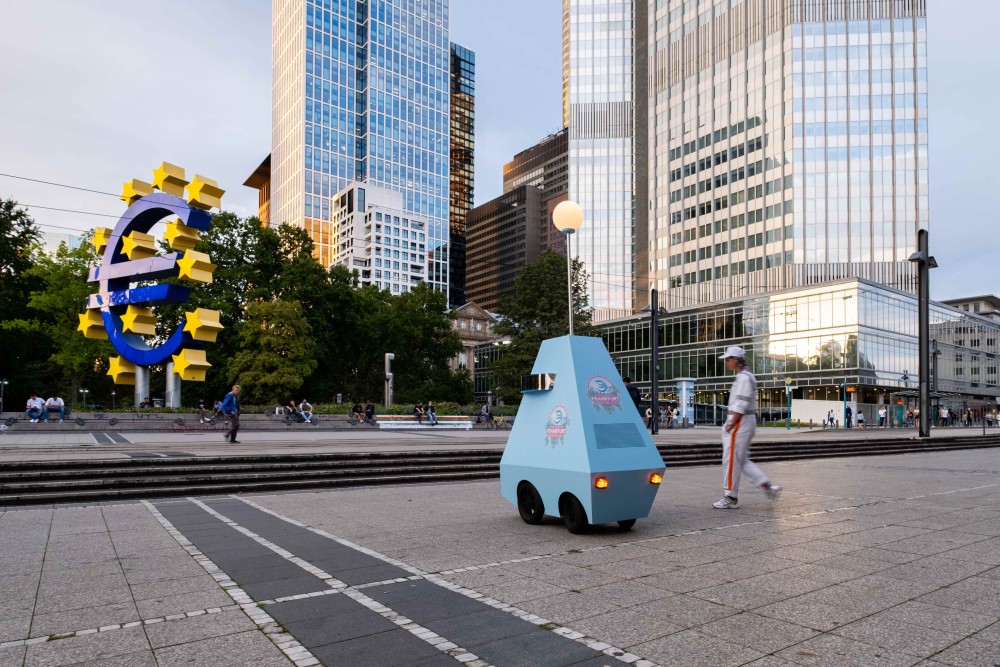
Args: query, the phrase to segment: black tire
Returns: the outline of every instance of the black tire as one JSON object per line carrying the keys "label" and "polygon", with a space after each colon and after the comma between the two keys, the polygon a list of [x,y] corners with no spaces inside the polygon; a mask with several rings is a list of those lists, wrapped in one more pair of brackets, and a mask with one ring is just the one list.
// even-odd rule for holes
{"label": "black tire", "polygon": [[626,520],[617,521],[619,528],[622,532],[630,530],[636,523],[636,519],[630,519]]}
{"label": "black tire", "polygon": [[518,487],[517,492],[518,508],[520,516],[525,523],[532,525],[536,525],[540,523],[544,516],[544,504],[537,490],[531,483],[524,481]]}
{"label": "black tire", "polygon": [[560,513],[568,531],[573,534],[582,534],[588,531],[590,526],[585,510],[579,500],[571,494],[565,493],[560,500]]}

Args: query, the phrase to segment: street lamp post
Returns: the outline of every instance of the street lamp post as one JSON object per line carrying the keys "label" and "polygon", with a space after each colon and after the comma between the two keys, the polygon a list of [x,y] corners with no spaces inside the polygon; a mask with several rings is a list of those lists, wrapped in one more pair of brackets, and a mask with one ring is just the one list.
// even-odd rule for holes
{"label": "street lamp post", "polygon": [[651,329],[650,333],[651,345],[651,360],[650,365],[653,420],[651,431],[652,436],[658,433],[659,415],[659,404],[658,399],[659,393],[659,318],[661,313],[658,300],[658,289],[654,288],[651,290],[650,305],[643,308],[641,312],[649,311],[651,315]]}
{"label": "street lamp post", "polygon": [[577,231],[582,224],[584,216],[582,208],[575,202],[566,200],[557,205],[553,212],[553,224],[559,231],[564,233],[566,238],[567,283],[568,297],[569,335],[573,336],[573,293],[571,241],[571,235]]}
{"label": "street lamp post", "polygon": [[4,408],[4,398],[5,388],[9,383],[8,379],[2,379],[0,382],[0,413],[2,413]]}
{"label": "street lamp post", "polygon": [[393,399],[394,379],[394,375],[391,370],[391,363],[394,359],[394,353],[386,353],[385,356],[385,405],[387,408],[392,405]]}
{"label": "street lamp post", "polygon": [[113,412],[115,409],[115,400],[116,394],[115,390],[112,390],[111,393],[113,408]]}
{"label": "street lamp post", "polygon": [[791,421],[792,391],[792,378],[787,376],[785,383],[787,407],[786,424],[786,430],[790,430]]}
{"label": "street lamp post", "polygon": [[82,388],[78,391],[82,394],[83,398],[83,405],[84,409],[86,409],[87,403],[87,394],[89,393],[89,389]]}
{"label": "street lamp post", "polygon": [[935,258],[929,254],[928,230],[920,228],[917,235],[917,251],[909,257],[909,261],[916,263],[918,271],[919,357],[919,438],[930,438],[930,325],[929,304],[930,300],[929,285],[929,271],[938,266]]}

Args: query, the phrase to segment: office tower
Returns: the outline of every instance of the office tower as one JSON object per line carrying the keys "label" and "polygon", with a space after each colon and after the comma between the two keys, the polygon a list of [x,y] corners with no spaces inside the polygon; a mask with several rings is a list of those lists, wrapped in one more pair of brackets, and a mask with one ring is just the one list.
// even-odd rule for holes
{"label": "office tower", "polygon": [[402,193],[358,183],[353,183],[331,199],[332,223],[338,233],[332,244],[333,252],[331,263],[341,265],[357,272],[359,285],[372,285],[396,294],[408,291],[417,284],[426,280],[426,264],[427,220],[407,213],[403,208],[404,197]]}
{"label": "office tower", "polygon": [[542,216],[542,191],[533,185],[521,185],[472,210],[469,215],[467,236],[468,242],[466,295],[468,302],[474,303],[487,310],[495,310],[503,297],[514,293],[516,280],[525,267],[537,260],[544,248],[543,233],[545,220]]}
{"label": "office tower", "polygon": [[449,255],[449,301],[452,306],[459,306],[465,303],[466,259],[466,235],[467,217],[474,204],[475,103],[475,53],[457,44],[451,44],[450,77],[451,92],[450,113],[450,232]]}
{"label": "office tower", "polygon": [[429,285],[444,292],[448,289],[450,52],[447,0],[273,0],[273,76],[271,224],[288,223],[305,227],[316,244],[317,259],[325,265],[332,263],[340,230],[334,220],[334,198],[354,181],[400,193],[405,213],[426,221],[425,258]]}
{"label": "office tower", "polygon": [[541,211],[539,218],[543,227],[539,239],[543,246],[565,256],[565,236],[557,230],[552,222],[552,212],[557,204],[568,199],[569,172],[568,167],[568,130],[564,129],[554,134],[550,135],[534,146],[519,153],[503,167],[503,191],[508,192],[522,185],[530,185],[541,189]]}
{"label": "office tower", "polygon": [[922,0],[873,1],[674,0],[659,3],[650,21],[649,178],[652,184],[649,269],[672,309],[847,278],[858,278],[911,292],[915,290],[914,267],[907,260],[914,249],[917,230],[928,223],[926,3]]}
{"label": "office tower", "polygon": [[268,155],[249,177],[246,180],[243,185],[258,190],[258,217],[263,225],[270,225],[271,177],[271,155]]}
{"label": "office tower", "polygon": [[595,323],[631,314],[644,296],[645,255],[647,234],[646,171],[634,166],[646,164],[646,32],[646,3],[632,0],[564,0],[564,113],[569,115],[569,197],[581,205],[585,213],[584,224],[573,239],[573,254],[583,260],[589,275],[588,287]]}

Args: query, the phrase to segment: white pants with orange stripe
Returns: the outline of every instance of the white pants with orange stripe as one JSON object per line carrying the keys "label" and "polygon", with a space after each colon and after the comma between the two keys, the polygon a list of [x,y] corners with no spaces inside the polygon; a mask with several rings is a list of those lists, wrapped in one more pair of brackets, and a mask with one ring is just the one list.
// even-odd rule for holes
{"label": "white pants with orange stripe", "polygon": [[762,485],[769,481],[767,477],[759,467],[750,460],[749,451],[756,429],[756,420],[753,414],[743,416],[739,424],[727,434],[724,428],[722,434],[723,456],[723,480],[724,494],[733,497],[738,497],[739,487],[742,475],[746,475],[752,483],[758,486]]}

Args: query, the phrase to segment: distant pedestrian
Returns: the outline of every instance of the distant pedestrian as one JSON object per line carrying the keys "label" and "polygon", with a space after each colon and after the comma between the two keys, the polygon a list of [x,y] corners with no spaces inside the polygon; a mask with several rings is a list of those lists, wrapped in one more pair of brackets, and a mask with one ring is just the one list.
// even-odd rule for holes
{"label": "distant pedestrian", "polygon": [[54,395],[45,401],[44,420],[47,424],[49,420],[49,414],[53,411],[58,412],[59,418],[59,423],[63,423],[65,415],[65,404],[63,399],[59,395]]}
{"label": "distant pedestrian", "polygon": [[879,428],[885,428],[887,419],[887,407],[883,406],[878,409],[878,424]]}
{"label": "distant pedestrian", "polygon": [[234,385],[231,392],[226,395],[220,407],[220,411],[224,413],[228,418],[230,425],[230,429],[222,435],[224,440],[228,440],[231,444],[242,444],[236,439],[240,426],[239,418],[240,414],[239,396],[241,389],[240,385]]}
{"label": "distant pedestrian", "polygon": [[863,410],[859,409],[857,415],[857,424],[859,428],[864,428],[864,424],[865,418]]}
{"label": "distant pedestrian", "polygon": [[852,409],[849,405],[846,409],[845,418],[845,428],[851,428],[853,423],[853,413]]}
{"label": "distant pedestrian", "polygon": [[313,406],[305,399],[301,399],[298,407],[300,412],[306,423],[312,424],[313,414]]}
{"label": "distant pedestrian", "polygon": [[647,427],[651,432],[653,430],[654,422],[654,415],[653,411],[651,407],[647,407],[645,412]]}
{"label": "distant pedestrian", "polygon": [[632,383],[632,379],[626,376],[624,379],[626,390],[634,405],[637,411],[640,411],[641,393],[638,387]]}
{"label": "distant pedestrian", "polygon": [[26,414],[31,423],[37,423],[41,417],[44,406],[44,401],[35,394],[31,394],[26,404]]}
{"label": "distant pedestrian", "polygon": [[435,426],[439,423],[437,418],[436,411],[432,401],[428,401],[425,409],[425,413],[428,418],[430,425]]}
{"label": "distant pedestrian", "polygon": [[418,424],[422,424],[422,419],[426,416],[426,412],[421,402],[417,402],[413,410],[413,415],[417,418]]}
{"label": "distant pedestrian", "polygon": [[746,365],[744,349],[733,346],[728,348],[720,358],[724,360],[728,370],[737,372],[730,392],[728,417],[722,432],[723,458],[723,497],[712,506],[718,509],[738,509],[738,493],[741,475],[746,473],[751,482],[763,489],[769,500],[776,500],[782,488],[772,483],[763,472],[749,459],[749,452],[756,428],[756,405],[757,381]]}

